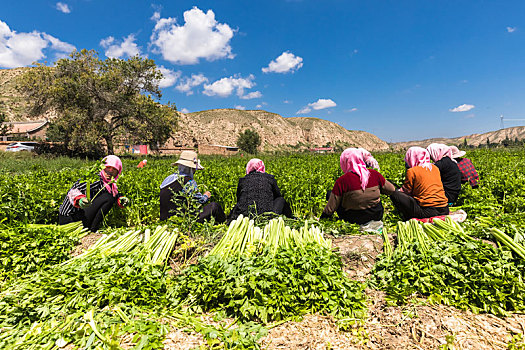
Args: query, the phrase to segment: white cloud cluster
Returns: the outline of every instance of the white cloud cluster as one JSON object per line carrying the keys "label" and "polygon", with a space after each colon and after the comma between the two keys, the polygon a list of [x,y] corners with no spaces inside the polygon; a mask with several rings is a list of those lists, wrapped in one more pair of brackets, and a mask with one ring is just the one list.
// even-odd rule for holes
{"label": "white cloud cluster", "polygon": [[29,65],[34,62],[47,57],[43,50],[50,48],[56,57],[62,57],[68,54],[76,48],[72,45],[64,42],[48,34],[35,31],[28,33],[19,33],[12,31],[6,23],[0,20],[0,67],[7,68],[12,68]]}
{"label": "white cloud cluster", "polygon": [[356,107],[352,107],[354,108],[351,108],[347,110],[345,111],[349,113],[356,112],[358,109]]}
{"label": "white cloud cluster", "polygon": [[61,2],[57,2],[56,5],[56,9],[61,12],[64,13],[68,14],[72,11],[71,10],[68,5],[68,4]]}
{"label": "white cloud cluster", "polygon": [[461,105],[451,109],[448,110],[451,112],[465,112],[473,109],[476,107],[473,105],[467,104],[463,104]]}
{"label": "white cloud cluster", "polygon": [[187,108],[183,108],[182,107],[181,112],[185,114],[190,113],[190,112]]}
{"label": "white cloud cluster", "polygon": [[226,77],[216,81],[211,84],[205,84],[203,93],[208,96],[228,97],[235,92],[237,96],[243,99],[249,99],[261,97],[262,95],[259,91],[251,92],[245,95],[244,92],[245,89],[249,89],[255,86],[254,77],[255,76],[251,75],[246,78],[244,78],[237,76]]}
{"label": "white cloud cluster", "polygon": [[337,106],[337,105],[333,100],[329,99],[318,99],[316,102],[310,103],[306,106],[299,110],[296,114],[305,114],[311,112],[313,108],[313,110],[320,110]]}
{"label": "white cloud cluster", "polygon": [[117,43],[114,37],[110,36],[100,41],[101,46],[106,49],[105,53],[106,57],[114,58],[118,58],[135,56],[140,54],[140,50],[135,42],[136,39],[134,34],[130,34],[129,36],[125,38],[121,43]]}
{"label": "white cloud cluster", "polygon": [[246,108],[245,106],[239,105],[235,105],[234,108],[238,110],[245,110]]}
{"label": "white cloud cluster", "polygon": [[160,88],[164,88],[169,87],[175,85],[175,84],[180,77],[182,72],[178,71],[174,71],[164,67],[165,66],[159,66],[158,68],[163,75],[163,78],[160,80],[159,85]]}
{"label": "white cloud cluster", "polygon": [[197,7],[193,7],[192,9],[184,12],[184,25],[178,25],[175,18],[161,18],[159,13],[155,13],[152,18],[156,23],[151,39],[151,44],[155,53],[160,53],[165,60],[178,64],[197,64],[201,58],[210,61],[222,58],[233,58],[234,56],[231,51],[230,40],[233,36],[234,32],[228,24],[223,24],[216,21],[214,12],[210,9],[205,13]]}
{"label": "white cloud cluster", "polygon": [[268,67],[262,68],[262,72],[267,73],[273,72],[274,73],[283,73],[294,72],[299,69],[303,66],[303,58],[296,56],[288,51],[284,51],[279,57],[269,63]]}
{"label": "white cloud cluster", "polygon": [[506,27],[508,33],[512,33],[516,31],[517,28],[516,27],[512,27],[508,26],[509,27]]}
{"label": "white cloud cluster", "polygon": [[181,92],[185,93],[188,95],[192,95],[193,93],[192,89],[204,83],[208,83],[208,78],[207,78],[202,74],[192,74],[191,77],[186,77],[183,79],[181,81],[176,87],[177,90]]}
{"label": "white cloud cluster", "polygon": [[251,92],[245,95],[240,96],[241,99],[245,99],[246,100],[251,99],[260,98],[262,97],[262,93],[259,91],[253,91],[255,92]]}
{"label": "white cloud cluster", "polygon": [[61,12],[67,14],[69,14],[71,11],[68,4],[61,2],[57,2],[56,5],[56,9]]}

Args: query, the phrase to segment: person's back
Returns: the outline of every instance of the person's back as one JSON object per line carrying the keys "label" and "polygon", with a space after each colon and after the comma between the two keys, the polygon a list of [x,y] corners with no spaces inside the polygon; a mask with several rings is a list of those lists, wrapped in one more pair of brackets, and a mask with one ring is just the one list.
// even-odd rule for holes
{"label": "person's back", "polygon": [[420,206],[425,207],[444,207],[448,205],[448,201],[443,187],[439,168],[433,164],[430,170],[420,166],[415,166],[408,169],[406,175],[406,179],[403,190],[408,192],[413,198],[417,200]]}
{"label": "person's back", "polygon": [[439,169],[441,176],[441,180],[443,184],[444,191],[449,203],[455,203],[459,195],[461,188],[461,181],[462,175],[456,162],[454,162],[450,157],[444,157],[434,163]]}
{"label": "person's back", "polygon": [[179,204],[185,198],[182,194],[183,184],[187,184],[192,178],[185,176],[181,179],[177,179],[165,187],[161,188],[159,196],[160,198],[160,220],[163,221],[176,214],[177,209],[179,208]]}
{"label": "person's back", "polygon": [[381,188],[385,185],[386,182],[383,176],[377,171],[373,169],[369,169],[370,177],[364,191],[361,187],[360,177],[355,173],[349,172],[341,176],[336,182],[332,191],[334,195],[343,197],[342,198],[341,206],[346,210],[361,210],[373,207],[380,203]]}
{"label": "person's back", "polygon": [[239,180],[237,191],[237,202],[235,216],[240,214],[247,215],[250,213],[254,213],[258,214],[266,212],[271,212],[273,209],[273,203],[274,199],[281,196],[275,179],[273,175],[265,173],[254,171],[240,179]]}

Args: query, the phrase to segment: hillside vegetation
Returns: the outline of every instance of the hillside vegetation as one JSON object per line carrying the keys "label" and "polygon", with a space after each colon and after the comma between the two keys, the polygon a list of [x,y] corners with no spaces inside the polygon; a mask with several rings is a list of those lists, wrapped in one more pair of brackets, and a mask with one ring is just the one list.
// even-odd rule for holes
{"label": "hillside vegetation", "polygon": [[[277,114],[260,110],[214,109],[186,114],[179,113],[180,119],[180,129],[168,143],[168,146],[176,145],[186,147],[194,147],[198,144],[217,144],[231,146],[235,146],[239,133],[249,128],[256,130],[262,138],[261,150],[269,151],[286,149],[291,150],[327,146],[337,146],[341,148],[349,146],[363,147],[373,151],[389,150],[388,144],[374,135],[364,131],[348,130],[337,124],[327,120],[308,117],[300,117],[284,118]],[[30,68],[0,69],[0,108],[7,114],[9,121],[26,121],[31,119],[26,113],[27,103],[15,88],[15,78]],[[51,112],[33,119],[53,119]]]}
{"label": "hillside vegetation", "polygon": [[453,138],[434,138],[422,140],[393,143],[391,146],[396,149],[401,149],[413,146],[427,147],[431,143],[442,143],[450,145],[462,145],[466,139],[468,145],[476,147],[480,145],[486,144],[488,139],[490,143],[502,143],[505,139],[514,140],[516,139],[521,140],[525,139],[525,126],[517,126],[479,134],[474,134]]}
{"label": "hillside vegetation", "polygon": [[180,122],[181,127],[174,137],[182,146],[192,146],[196,143],[213,144],[218,144],[230,146],[235,145],[239,132],[249,128],[256,130],[262,138],[261,149],[270,150],[289,148],[319,147],[328,145],[335,146],[350,146],[363,147],[373,151],[389,150],[388,144],[374,135],[364,131],[356,131],[348,130],[337,124],[330,121],[316,118],[297,117],[285,118],[277,114],[259,110],[215,109],[181,115]]}

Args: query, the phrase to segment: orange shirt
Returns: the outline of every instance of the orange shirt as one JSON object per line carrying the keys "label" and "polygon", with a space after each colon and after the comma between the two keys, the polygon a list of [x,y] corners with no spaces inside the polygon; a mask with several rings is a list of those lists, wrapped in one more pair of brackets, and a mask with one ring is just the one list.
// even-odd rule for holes
{"label": "orange shirt", "polygon": [[403,190],[417,200],[422,207],[445,207],[449,204],[445,194],[439,170],[436,166],[432,164],[432,170],[429,170],[420,166],[413,167],[407,170],[406,179],[403,186]]}

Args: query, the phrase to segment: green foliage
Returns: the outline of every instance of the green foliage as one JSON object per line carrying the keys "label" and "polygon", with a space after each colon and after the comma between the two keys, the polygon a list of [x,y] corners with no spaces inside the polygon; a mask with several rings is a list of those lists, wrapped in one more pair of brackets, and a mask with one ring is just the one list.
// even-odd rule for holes
{"label": "green foliage", "polygon": [[1,112],[0,113],[0,136],[6,136],[12,128],[13,127],[12,124],[8,124],[7,121],[7,117],[5,113]]}
{"label": "green foliage", "polygon": [[200,260],[198,264],[191,266],[175,279],[175,297],[182,302],[202,311],[223,310],[229,315],[244,320],[260,321],[265,323],[275,320],[280,320],[309,313],[321,312],[333,315],[334,317],[355,320],[364,318],[366,305],[362,284],[351,280],[343,275],[341,258],[330,251],[315,245],[309,245],[302,253],[292,249],[279,249],[275,256],[271,254],[264,254],[257,256],[245,256],[222,259],[215,256],[209,256]]}
{"label": "green foliage", "polygon": [[78,236],[72,235],[70,231],[63,230],[56,227],[33,227],[19,225],[14,227],[4,227],[0,226],[0,267],[0,281],[8,280],[35,272],[39,270],[70,259],[70,252],[78,241]]}
{"label": "green foliage", "polygon": [[261,144],[261,139],[259,134],[255,130],[247,129],[245,131],[240,133],[237,140],[237,146],[242,150],[248,153],[252,154],[256,154],[258,148]]}
{"label": "green foliage", "polygon": [[135,56],[126,60],[110,58],[101,61],[94,51],[83,50],[74,52],[67,58],[58,60],[53,68],[40,64],[19,77],[18,88],[29,100],[32,115],[38,115],[50,109],[57,110],[59,117],[52,122],[51,135],[53,139],[62,141],[67,149],[100,153],[105,150],[109,153],[114,153],[115,141],[126,141],[130,143],[162,144],[170,137],[176,125],[176,113],[173,105],[162,106],[151,97],[160,98],[161,94],[158,85],[162,75],[152,60]]}
{"label": "green foliage", "polygon": [[118,254],[106,257],[97,257],[75,260],[65,265],[59,265],[18,280],[5,290],[0,300],[0,326],[15,325],[19,323],[42,321],[57,315],[74,313],[78,311],[85,312],[92,308],[103,308],[107,306],[122,303],[139,306],[149,306],[167,304],[166,294],[168,287],[168,281],[162,268],[155,265],[145,264],[136,256],[125,254]]}
{"label": "green foliage", "polygon": [[451,305],[464,310],[469,309],[475,313],[484,312],[500,315],[505,315],[511,311],[525,310],[525,284],[522,279],[522,272],[523,266],[515,263],[507,252],[497,249],[481,241],[458,241],[428,242],[426,247],[421,247],[418,243],[414,243],[402,252],[397,248],[391,258],[384,257],[374,266],[373,275],[370,283],[377,288],[386,291],[390,300],[397,304],[406,303],[411,297],[419,295],[428,296],[430,301],[447,305]]}

